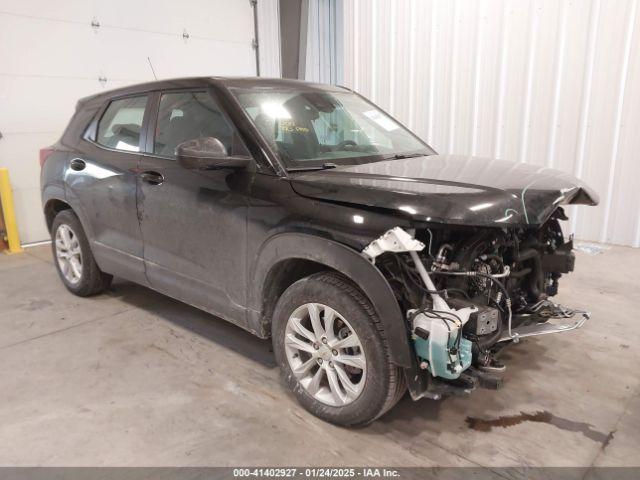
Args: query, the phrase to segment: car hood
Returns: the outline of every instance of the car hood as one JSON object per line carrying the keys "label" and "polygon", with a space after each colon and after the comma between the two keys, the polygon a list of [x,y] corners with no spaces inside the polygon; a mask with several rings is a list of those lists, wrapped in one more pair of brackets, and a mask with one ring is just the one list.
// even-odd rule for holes
{"label": "car hood", "polygon": [[399,211],[421,221],[482,226],[517,225],[537,225],[545,222],[559,205],[568,204],[597,205],[598,195],[578,179],[560,171],[534,165],[466,156],[433,155],[420,157],[385,161],[295,174],[290,177],[293,188],[298,194],[316,199]]}

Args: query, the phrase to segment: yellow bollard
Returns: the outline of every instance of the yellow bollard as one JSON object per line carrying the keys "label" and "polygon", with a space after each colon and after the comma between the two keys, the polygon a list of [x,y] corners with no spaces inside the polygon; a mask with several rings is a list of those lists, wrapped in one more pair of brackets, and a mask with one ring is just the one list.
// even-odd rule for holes
{"label": "yellow bollard", "polygon": [[9,180],[9,173],[7,168],[0,168],[0,202],[5,226],[8,245],[8,253],[12,254],[22,252],[23,250],[20,244],[16,221],[14,207],[13,197],[11,187]]}

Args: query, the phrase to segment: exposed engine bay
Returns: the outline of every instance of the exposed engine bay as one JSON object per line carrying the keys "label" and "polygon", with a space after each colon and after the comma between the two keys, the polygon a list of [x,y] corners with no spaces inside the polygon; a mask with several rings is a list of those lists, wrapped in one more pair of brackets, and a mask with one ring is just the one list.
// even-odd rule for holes
{"label": "exposed engine bay", "polygon": [[[565,241],[559,221],[567,219],[561,207],[542,226],[502,228],[439,226],[407,231],[397,228],[390,230],[366,247],[363,253],[370,258],[388,280],[407,319],[407,326],[416,355],[417,375],[423,376],[423,396],[440,397],[438,392],[458,388],[471,390],[478,383],[496,387],[500,382],[500,375],[506,368],[495,357],[503,346],[529,336],[560,332],[580,328],[590,316],[587,312],[566,308],[549,300],[558,292],[559,278],[574,269],[573,240]],[[417,389],[411,389],[415,399]]]}

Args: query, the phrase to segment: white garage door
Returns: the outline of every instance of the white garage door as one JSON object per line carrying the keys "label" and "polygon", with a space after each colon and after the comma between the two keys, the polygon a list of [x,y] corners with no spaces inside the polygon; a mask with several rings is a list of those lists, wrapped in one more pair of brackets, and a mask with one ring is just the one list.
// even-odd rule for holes
{"label": "white garage door", "polygon": [[73,112],[77,99],[100,91],[154,79],[147,57],[149,56],[158,78],[207,75],[255,75],[255,55],[251,44],[253,37],[253,11],[249,1],[229,0],[145,1],[137,0],[67,0],[63,2],[40,0],[0,0],[0,134],[0,166],[9,167],[13,187],[19,231],[23,244],[48,239],[40,205],[38,149],[57,141]]}

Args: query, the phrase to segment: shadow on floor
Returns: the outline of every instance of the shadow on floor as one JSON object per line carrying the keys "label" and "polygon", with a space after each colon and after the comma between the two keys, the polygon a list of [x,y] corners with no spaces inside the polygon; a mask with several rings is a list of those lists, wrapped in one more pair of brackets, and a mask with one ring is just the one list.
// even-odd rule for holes
{"label": "shadow on floor", "polygon": [[[466,419],[472,409],[477,415],[490,417],[497,411],[518,411],[522,406],[520,402],[515,402],[513,396],[502,389],[496,390],[486,390],[479,387],[468,395],[445,397],[440,400],[433,400],[425,398],[413,402],[408,391],[396,406],[373,424],[366,428],[367,433],[374,435],[384,435],[391,431],[401,431],[403,436],[410,437],[418,437],[426,431],[430,431],[437,435],[445,429],[463,432],[471,428]],[[532,370],[549,367],[541,364],[547,351],[547,347],[542,342],[528,341],[522,341],[519,345],[510,345],[502,350],[499,356],[507,365],[507,371],[504,378],[505,382],[511,382],[512,376],[515,382],[524,370]],[[445,408],[449,415],[453,414],[460,419],[455,422],[442,422]],[[479,406],[486,407],[479,410]]]}
{"label": "shadow on floor", "polygon": [[[263,340],[235,325],[215,316],[142,286],[122,280],[116,280],[107,295],[142,310],[225,348],[238,353],[251,360],[269,369],[278,368],[272,352],[270,340]],[[441,419],[444,402],[451,403],[455,399],[447,398],[437,401],[423,398],[415,403],[407,392],[394,408],[373,424],[363,429],[367,433],[374,435],[387,435],[390,430],[401,431],[403,436],[411,437],[421,435],[426,429],[441,433],[443,426]],[[540,369],[539,359],[544,358],[546,348],[542,343],[524,342],[516,346],[507,348],[499,355],[507,364],[512,363],[513,375],[517,376],[523,362],[527,369]],[[466,430],[470,427],[465,424],[467,402],[476,402],[473,398],[480,392],[472,392],[469,396],[459,397],[455,404],[447,407],[459,412],[460,422],[455,424],[455,429]],[[498,390],[494,403],[489,403],[493,407],[500,407],[502,397]],[[509,409],[518,409],[519,405],[509,405]]]}
{"label": "shadow on floor", "polygon": [[216,344],[240,354],[249,359],[267,368],[277,368],[270,341],[261,339],[239,327],[218,317],[150,289],[133,283],[117,279],[106,294],[136,308],[140,309]]}

